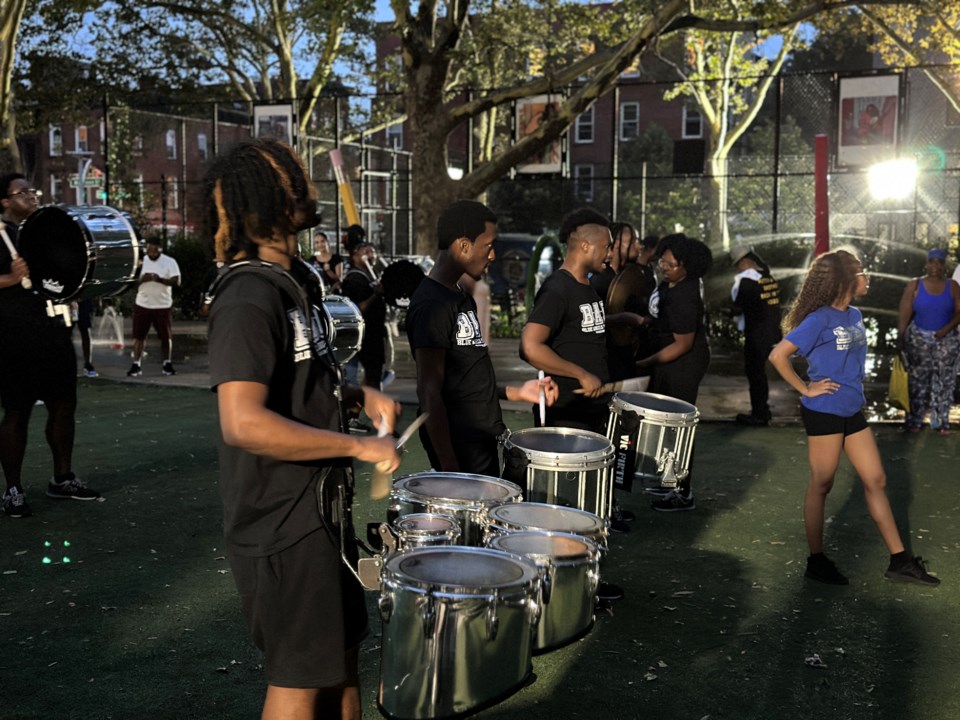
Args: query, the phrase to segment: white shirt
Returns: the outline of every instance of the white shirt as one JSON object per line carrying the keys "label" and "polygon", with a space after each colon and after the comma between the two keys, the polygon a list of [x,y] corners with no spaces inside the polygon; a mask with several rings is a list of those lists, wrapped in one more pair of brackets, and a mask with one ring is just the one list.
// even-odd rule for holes
{"label": "white shirt", "polygon": [[952,277],[952,280],[960,285],[960,265],[959,263],[955,270]]}
{"label": "white shirt", "polygon": [[[148,281],[139,285],[135,301],[136,305],[149,309],[164,309],[172,307],[173,302],[172,293],[172,286],[152,281]],[[164,279],[168,279],[181,276],[177,262],[171,257],[161,253],[157,260],[153,260],[148,256],[144,256],[141,273],[141,277],[146,274],[155,274]]]}

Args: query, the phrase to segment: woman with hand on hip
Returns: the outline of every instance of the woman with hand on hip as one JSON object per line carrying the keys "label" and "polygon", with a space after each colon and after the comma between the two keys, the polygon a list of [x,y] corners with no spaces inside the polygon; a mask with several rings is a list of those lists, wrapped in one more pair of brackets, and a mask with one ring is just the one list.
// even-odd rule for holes
{"label": "woman with hand on hip", "polygon": [[902,295],[899,308],[898,340],[899,350],[904,357],[909,371],[909,389],[910,409],[906,416],[905,427],[909,432],[919,432],[922,427],[925,414],[929,407],[931,428],[945,435],[950,431],[949,412],[953,400],[960,344],[957,326],[960,322],[960,287],[945,275],[946,250],[935,248],[929,251],[926,266],[926,275],[909,281]]}
{"label": "woman with hand on hip", "polygon": [[[822,583],[846,585],[849,581],[823,552],[824,513],[826,497],[832,488],[841,453],[845,453],[863,483],[867,507],[890,553],[890,562],[884,576],[894,581],[936,586],[941,581],[927,573],[922,559],[911,555],[904,547],[885,490],[886,478],[874,435],[861,411],[864,404],[863,384],[867,348],[865,330],[859,309],[851,305],[854,299],[864,296],[869,288],[868,278],[858,258],[850,252],[838,250],[818,256],[811,266],[796,300],[784,320],[785,337],[772,350],[769,359],[786,382],[801,394],[801,415],[808,439],[808,459],[811,473],[803,504],[804,521],[810,554],[807,560],[806,577]],[[790,359],[796,353],[807,359],[809,382],[804,382],[793,369]]]}

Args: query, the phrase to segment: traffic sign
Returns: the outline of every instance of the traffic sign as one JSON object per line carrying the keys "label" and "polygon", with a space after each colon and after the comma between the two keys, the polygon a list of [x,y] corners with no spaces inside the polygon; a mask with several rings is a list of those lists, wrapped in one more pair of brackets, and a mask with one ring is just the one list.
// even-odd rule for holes
{"label": "traffic sign", "polygon": [[[102,187],[103,183],[103,177],[87,176],[84,182],[84,187]],[[79,177],[74,175],[69,178],[69,186],[72,188],[76,188],[80,187]]]}

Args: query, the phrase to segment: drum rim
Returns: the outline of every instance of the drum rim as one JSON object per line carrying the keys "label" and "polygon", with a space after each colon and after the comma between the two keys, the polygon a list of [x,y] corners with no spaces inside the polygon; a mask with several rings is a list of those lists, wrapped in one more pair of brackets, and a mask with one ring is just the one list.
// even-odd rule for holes
{"label": "drum rim", "polygon": [[[512,445],[522,451],[527,458],[529,467],[545,469],[558,468],[589,469],[601,469],[612,465],[615,454],[613,443],[604,435],[586,430],[563,427],[542,427],[540,428],[527,428],[513,432],[504,440],[504,449]],[[548,434],[566,436],[579,435],[602,441],[605,446],[596,450],[584,452],[563,453],[528,449],[513,441],[514,436],[532,436],[536,434]]]}
{"label": "drum rim", "polygon": [[[432,535],[446,535],[452,533],[458,536],[462,533],[462,529],[455,516],[447,513],[441,513],[423,512],[421,513],[412,513],[398,516],[391,524],[396,531],[406,536],[413,536],[417,537],[424,536],[428,537]],[[413,528],[411,529],[403,528],[399,525],[404,522],[414,521],[423,517],[428,517],[432,519],[437,519],[448,522],[449,526],[442,530],[430,530]]]}
{"label": "drum rim", "polygon": [[[596,520],[598,525],[596,532],[605,532],[607,524],[606,521],[598,515],[579,508],[546,503],[521,501],[520,503],[502,504],[487,510],[488,519],[492,521],[488,525],[495,527],[502,527],[493,522],[494,518],[500,519],[497,511],[501,508],[511,509],[516,510],[516,505],[531,506],[556,510],[573,512],[587,517]],[[553,531],[556,532],[570,532],[568,531]],[[548,530],[544,529],[545,532],[551,532]]]}
{"label": "drum rim", "polygon": [[[388,557],[384,563],[382,571],[382,578],[385,584],[392,582],[400,583],[406,589],[419,590],[431,595],[454,597],[485,597],[495,593],[501,596],[512,591],[519,591],[525,594],[538,585],[540,578],[539,569],[533,561],[521,555],[492,548],[468,546],[448,545],[415,548]],[[489,583],[482,586],[466,586],[448,582],[426,581],[412,576],[397,566],[402,563],[409,562],[423,556],[437,553],[452,554],[467,556],[478,555],[508,560],[522,567],[521,578],[495,584]]]}
{"label": "drum rim", "polygon": [[[508,480],[484,475],[465,473],[439,472],[426,471],[403,476],[395,479],[391,488],[390,497],[395,500],[425,502],[437,506],[446,503],[458,507],[482,507],[514,501],[522,495],[522,487]],[[473,498],[453,498],[434,495],[423,495],[402,485],[405,481],[424,476],[438,476],[475,481],[493,481],[494,484],[503,486],[511,493],[503,497],[483,499]]]}
{"label": "drum rim", "polygon": [[[653,419],[668,419],[679,418],[681,422],[698,422],[700,413],[695,405],[679,399],[657,393],[635,391],[627,392],[621,392],[614,393],[611,403],[617,410],[630,409],[632,412],[634,408],[643,412],[635,414],[651,417]],[[673,413],[646,407],[629,402],[626,397],[638,395],[652,397],[664,401],[681,405],[690,409],[683,412]]]}
{"label": "drum rim", "polygon": [[585,561],[590,562],[599,561],[599,545],[591,537],[566,531],[542,530],[522,530],[524,531],[509,532],[489,538],[487,548],[490,544],[499,545],[512,539],[536,536],[557,537],[567,540],[583,543],[585,547],[582,552],[560,555],[535,552],[527,552],[514,549],[508,549],[497,547],[492,549],[500,549],[512,554],[519,554],[532,558],[540,559],[558,566],[575,565],[581,564]]}

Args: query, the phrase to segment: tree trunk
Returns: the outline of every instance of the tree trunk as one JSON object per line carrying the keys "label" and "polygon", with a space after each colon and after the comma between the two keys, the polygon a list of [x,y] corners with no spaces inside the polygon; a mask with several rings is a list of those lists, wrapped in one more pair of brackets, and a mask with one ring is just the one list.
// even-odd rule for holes
{"label": "tree trunk", "polygon": [[728,202],[727,204],[729,181],[727,175],[728,165],[726,152],[719,150],[710,156],[709,196],[708,204],[709,214],[709,243],[712,248],[728,251],[730,246],[729,230],[727,220]]}

